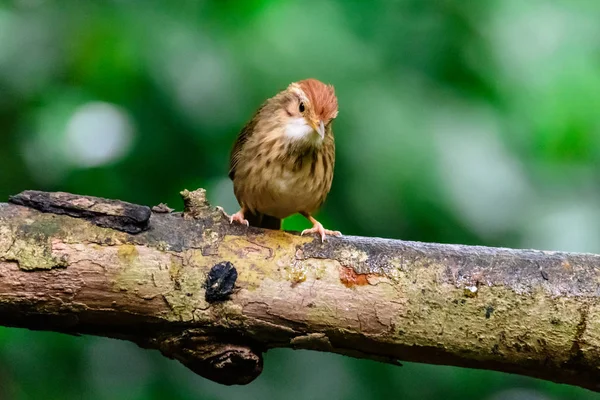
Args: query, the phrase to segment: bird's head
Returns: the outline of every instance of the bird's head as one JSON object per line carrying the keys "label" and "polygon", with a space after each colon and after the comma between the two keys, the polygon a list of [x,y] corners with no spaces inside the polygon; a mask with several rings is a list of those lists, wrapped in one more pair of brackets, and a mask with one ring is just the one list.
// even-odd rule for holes
{"label": "bird's head", "polygon": [[325,137],[326,131],[333,119],[335,119],[338,113],[338,102],[332,85],[325,84],[315,79],[306,79],[301,81],[290,84],[285,91],[284,111],[283,116],[285,123],[285,134],[289,139],[296,140],[307,141],[315,143],[321,142]]}

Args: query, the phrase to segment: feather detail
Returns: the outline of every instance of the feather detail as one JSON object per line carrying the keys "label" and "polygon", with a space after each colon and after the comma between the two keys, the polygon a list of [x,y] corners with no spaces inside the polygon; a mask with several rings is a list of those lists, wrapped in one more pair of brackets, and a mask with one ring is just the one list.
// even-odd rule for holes
{"label": "feather detail", "polygon": [[338,111],[338,104],[334,89],[332,85],[327,85],[315,79],[310,78],[297,83],[305,94],[307,98],[314,107],[314,111],[317,117],[324,121],[328,121],[337,117]]}
{"label": "feather detail", "polygon": [[231,180],[234,179],[236,167],[241,157],[244,146],[255,130],[255,126],[258,120],[257,116],[258,116],[264,107],[264,103],[256,112],[253,117],[243,128],[238,135],[231,152],[230,157],[229,171],[228,175]]}

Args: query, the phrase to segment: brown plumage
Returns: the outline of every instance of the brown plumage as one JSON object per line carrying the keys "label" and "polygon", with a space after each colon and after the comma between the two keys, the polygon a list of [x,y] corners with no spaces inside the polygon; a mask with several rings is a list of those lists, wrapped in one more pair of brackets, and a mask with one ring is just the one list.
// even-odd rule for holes
{"label": "brown plumage", "polygon": [[301,233],[318,233],[323,241],[326,234],[340,236],[340,232],[327,230],[311,216],[324,202],[332,184],[335,155],[335,149],[332,122],[338,114],[338,105],[333,86],[325,84],[315,79],[306,79],[289,85],[286,89],[266,101],[239,134],[231,153],[229,177],[233,180],[235,195],[242,209],[231,217],[231,222],[236,221],[247,225],[280,230],[282,219],[296,213],[304,215],[314,226]]}

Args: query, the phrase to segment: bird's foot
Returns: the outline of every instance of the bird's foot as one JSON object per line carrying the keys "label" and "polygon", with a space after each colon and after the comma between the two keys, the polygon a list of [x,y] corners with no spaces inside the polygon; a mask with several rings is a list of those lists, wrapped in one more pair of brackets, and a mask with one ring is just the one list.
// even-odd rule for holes
{"label": "bird's foot", "polygon": [[248,220],[244,218],[244,214],[242,210],[239,211],[229,217],[230,221],[230,224],[234,222],[235,221],[248,227],[250,225],[249,224]]}
{"label": "bird's foot", "polygon": [[312,228],[306,229],[301,232],[301,235],[316,233],[321,237],[321,241],[324,242],[326,238],[326,235],[334,236],[338,237],[342,236],[341,232],[329,230],[324,228],[322,224],[315,220],[315,221]]}
{"label": "bird's foot", "polygon": [[216,205],[216,209],[222,213],[230,222],[230,224],[234,222],[235,221],[247,226],[249,226],[249,222],[244,218],[244,214],[242,209],[236,213],[232,215],[227,214],[227,212],[221,207]]}

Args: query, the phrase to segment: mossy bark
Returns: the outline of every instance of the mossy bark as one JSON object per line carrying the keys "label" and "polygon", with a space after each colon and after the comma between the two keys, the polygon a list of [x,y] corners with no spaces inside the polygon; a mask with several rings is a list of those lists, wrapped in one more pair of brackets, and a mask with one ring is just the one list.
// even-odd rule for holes
{"label": "mossy bark", "polygon": [[[179,360],[199,374],[227,385],[251,382],[262,370],[262,353],[272,347],[286,347],[319,350],[393,363],[403,360],[500,370],[599,390],[600,322],[597,316],[599,306],[600,256],[592,255],[422,243],[357,237],[330,238],[323,244],[317,238],[279,231],[267,231],[230,224],[220,211],[206,203],[203,190],[182,193],[186,206],[184,213],[150,212],[146,207],[81,196],[27,191],[11,200],[14,204],[0,204],[0,325],[99,335],[131,340],[143,347],[157,348],[167,356]],[[209,280],[213,292],[231,286],[220,301],[206,301],[207,277],[214,266],[228,262],[227,277]]]}

